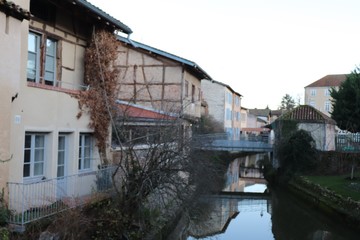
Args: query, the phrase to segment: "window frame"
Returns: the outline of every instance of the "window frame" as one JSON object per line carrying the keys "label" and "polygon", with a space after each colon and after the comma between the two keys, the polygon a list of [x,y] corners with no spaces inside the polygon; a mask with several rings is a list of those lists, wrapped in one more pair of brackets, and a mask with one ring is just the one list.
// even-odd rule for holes
{"label": "window frame", "polygon": [[[57,74],[59,61],[58,60],[58,40],[46,34],[37,32],[32,30],[29,30],[28,34],[27,69],[27,75],[26,77],[28,82],[33,82],[46,85],[52,86],[56,86],[57,80]],[[30,54],[35,54],[35,68],[29,68],[29,58]],[[34,48],[34,51],[31,51],[29,42],[30,40],[30,36],[34,36],[36,40]],[[35,71],[35,78],[29,78],[29,70]],[[48,47],[48,43],[52,43],[53,47],[52,48]],[[50,73],[53,77],[49,78],[47,73]],[[48,50],[50,49],[54,50],[50,53]]]}
{"label": "window frame", "polygon": [[310,89],[310,96],[316,96],[316,89]]}
{"label": "window frame", "polygon": [[331,110],[331,102],[327,100],[327,101],[324,102],[324,110],[329,113]]}
{"label": "window frame", "polygon": [[[88,133],[80,133],[79,138],[79,142],[78,151],[79,149],[78,156],[78,170],[79,172],[90,171],[92,168],[92,163],[91,165],[92,160],[93,150],[93,138],[92,134]],[[89,146],[85,145],[86,141],[85,141],[88,136],[89,140]],[[85,156],[85,149],[88,148],[89,152],[88,151],[88,156]],[[84,166],[89,166],[87,167]]]}
{"label": "window frame", "polygon": [[[46,134],[44,133],[28,132],[25,133],[24,144],[23,169],[23,178],[24,180],[28,180],[32,179],[37,180],[43,179],[45,176],[46,151]],[[37,150],[42,150],[41,153],[42,157],[42,161],[36,161],[36,154]],[[34,165],[41,164],[42,164],[41,170],[41,174],[35,174],[36,169]],[[41,146],[37,146],[36,144],[36,140],[37,136],[42,138],[43,145]],[[29,164],[29,175],[25,176],[25,166]],[[30,146],[27,146],[27,137],[30,136]],[[26,161],[27,156],[30,158],[29,161]],[[29,150],[29,155],[25,153]]]}

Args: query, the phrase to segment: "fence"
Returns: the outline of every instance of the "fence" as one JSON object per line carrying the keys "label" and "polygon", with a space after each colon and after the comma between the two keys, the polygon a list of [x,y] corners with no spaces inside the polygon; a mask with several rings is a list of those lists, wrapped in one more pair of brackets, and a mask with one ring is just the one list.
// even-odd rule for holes
{"label": "fence", "polygon": [[71,175],[59,178],[50,179],[29,183],[8,183],[9,199],[8,206],[11,212],[9,223],[23,226],[27,223],[49,216],[74,207],[84,204],[97,194],[104,194],[111,193],[113,189],[112,175],[117,167],[114,166],[108,166],[95,171],[93,171]]}
{"label": "fence", "polygon": [[336,150],[342,152],[360,152],[360,133],[340,133],[336,135],[335,143],[336,141]]}

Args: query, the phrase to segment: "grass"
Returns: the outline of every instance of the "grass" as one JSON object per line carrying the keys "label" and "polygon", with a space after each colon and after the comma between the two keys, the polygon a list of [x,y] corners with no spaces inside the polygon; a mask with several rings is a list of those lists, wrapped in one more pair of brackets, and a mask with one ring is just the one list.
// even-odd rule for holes
{"label": "grass", "polygon": [[360,174],[357,174],[353,180],[349,180],[349,175],[331,176],[306,176],[307,179],[314,183],[318,184],[331,190],[338,194],[343,196],[347,198],[348,197],[349,197],[356,201],[360,201]]}

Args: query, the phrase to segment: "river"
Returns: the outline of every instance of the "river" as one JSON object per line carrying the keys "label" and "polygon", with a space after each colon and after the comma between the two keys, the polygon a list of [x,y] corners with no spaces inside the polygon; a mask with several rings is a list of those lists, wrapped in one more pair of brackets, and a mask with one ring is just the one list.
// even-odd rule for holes
{"label": "river", "polygon": [[[171,236],[170,240],[192,240],[196,239],[217,240],[243,239],[250,240],[356,240],[360,239],[360,232],[352,229],[342,222],[340,219],[332,218],[319,211],[315,206],[311,206],[300,200],[283,190],[268,190],[265,184],[255,182],[248,178],[247,179],[235,177],[241,175],[241,167],[239,172],[234,171],[235,167],[229,166],[229,171],[232,172],[227,174],[228,181],[225,189],[228,193],[217,195],[204,197],[199,200],[199,207],[190,213],[184,219],[177,228],[177,233]],[[260,194],[252,194],[256,192]],[[239,191],[244,193],[239,194]],[[265,194],[260,193],[269,192]]]}

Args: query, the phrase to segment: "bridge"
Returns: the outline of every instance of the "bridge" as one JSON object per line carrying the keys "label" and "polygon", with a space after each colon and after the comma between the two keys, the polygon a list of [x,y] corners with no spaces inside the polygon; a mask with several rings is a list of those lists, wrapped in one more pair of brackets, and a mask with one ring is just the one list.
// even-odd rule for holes
{"label": "bridge", "polygon": [[210,134],[196,135],[193,137],[194,147],[204,150],[220,151],[239,152],[273,152],[273,145],[269,143],[267,137],[251,137],[241,138],[238,140],[234,140],[230,139],[226,134],[220,133],[222,134]]}

